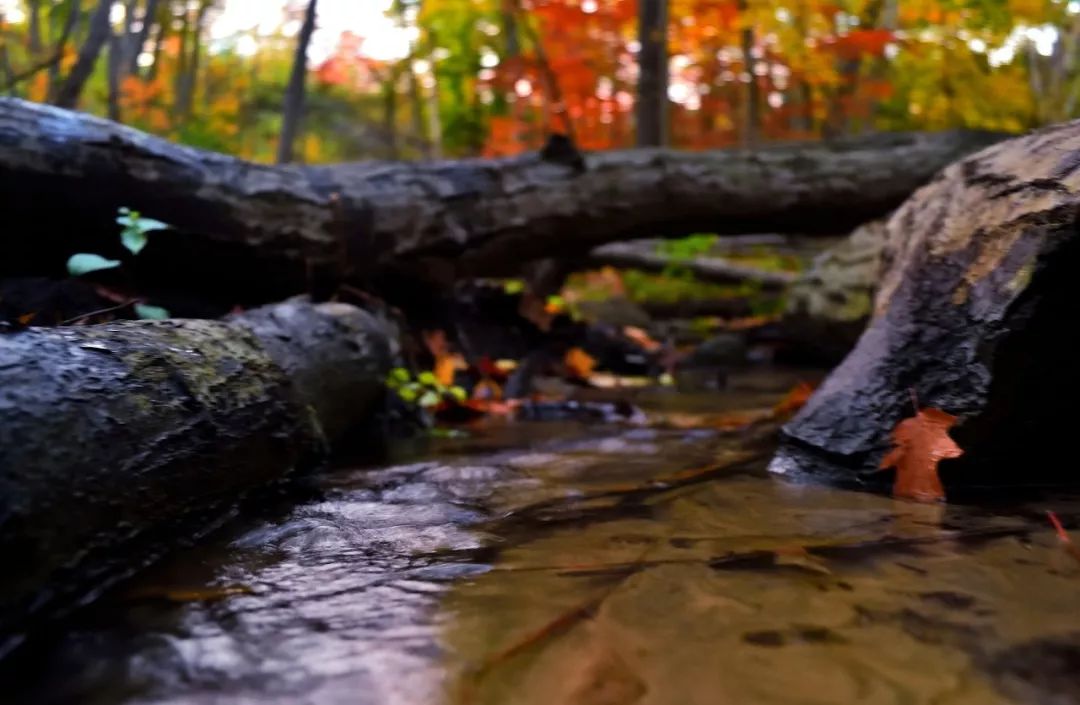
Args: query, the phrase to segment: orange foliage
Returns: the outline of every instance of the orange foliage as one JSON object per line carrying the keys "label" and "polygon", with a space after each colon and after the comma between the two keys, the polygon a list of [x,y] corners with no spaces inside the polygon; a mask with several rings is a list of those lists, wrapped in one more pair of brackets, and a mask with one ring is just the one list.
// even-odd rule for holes
{"label": "orange foliage", "polygon": [[591,376],[596,366],[596,360],[583,350],[579,348],[575,347],[567,351],[564,357],[564,364],[568,372],[571,376],[579,379],[586,380]]}
{"label": "orange foliage", "polygon": [[894,496],[922,501],[935,501],[944,499],[945,495],[938,473],[938,464],[942,459],[961,457],[963,450],[948,436],[948,430],[957,422],[957,417],[935,408],[918,409],[916,416],[902,420],[893,431],[892,439],[896,446],[881,461],[880,468],[896,467],[896,476],[893,492]]}
{"label": "orange foliage", "polygon": [[[898,40],[894,31],[875,28],[844,28],[841,15],[851,11],[835,3],[811,0],[797,9],[800,25],[817,28],[806,36],[795,36],[771,8],[749,1],[741,11],[738,0],[670,0],[668,46],[672,60],[670,117],[672,141],[678,146],[702,149],[736,144],[742,136],[748,82],[756,83],[761,100],[759,132],[766,139],[790,139],[816,137],[826,115],[837,113],[866,119],[873,105],[892,90],[883,81],[840,69],[838,58],[850,63],[884,56],[887,45]],[[502,62],[486,85],[506,96],[511,109],[493,119],[484,151],[489,156],[514,154],[538,147],[550,131],[572,132],[579,147],[590,150],[632,146],[637,63],[637,0],[527,0],[523,4],[541,44],[548,66],[534,49]],[[742,56],[742,31],[748,24],[755,29],[751,56]]]}
{"label": "orange foliage", "polygon": [[800,382],[788,392],[788,393],[773,409],[774,416],[780,418],[791,416],[805,405],[814,392],[814,387],[806,382]]}

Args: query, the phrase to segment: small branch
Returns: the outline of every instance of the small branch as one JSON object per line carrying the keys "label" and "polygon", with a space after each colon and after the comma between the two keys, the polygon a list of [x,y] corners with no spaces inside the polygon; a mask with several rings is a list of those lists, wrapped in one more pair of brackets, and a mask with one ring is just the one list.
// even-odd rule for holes
{"label": "small branch", "polygon": [[134,298],[112,306],[92,311],[60,322],[58,325],[62,326],[74,324],[99,315],[102,315],[116,311],[140,302],[139,298]]}
{"label": "small branch", "polygon": [[748,282],[756,282],[766,289],[781,289],[791,284],[795,279],[795,275],[788,272],[763,270],[735,264],[721,258],[712,257],[678,258],[646,251],[631,243],[614,243],[593,249],[589,258],[595,265],[630,268],[653,272],[661,272],[671,267],[681,268],[689,271],[701,280],[715,283],[728,284]]}

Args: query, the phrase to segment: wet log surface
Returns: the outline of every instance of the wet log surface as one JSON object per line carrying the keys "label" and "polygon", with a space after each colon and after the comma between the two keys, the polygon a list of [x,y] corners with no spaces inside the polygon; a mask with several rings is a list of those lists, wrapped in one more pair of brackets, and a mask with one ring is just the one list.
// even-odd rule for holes
{"label": "wet log surface", "polygon": [[630,150],[581,155],[556,141],[543,152],[513,158],[414,163],[371,162],[313,167],[272,167],[182,146],[89,115],[0,98],[0,199],[9,225],[0,275],[60,275],[66,255],[80,251],[125,258],[117,240],[116,209],[124,205],[176,226],[177,231],[156,235],[132,267],[143,286],[184,290],[195,279],[204,291],[232,301],[266,301],[347,279],[374,279],[393,284],[403,274],[441,281],[462,277],[516,275],[524,262],[554,255],[566,257],[612,241],[703,232],[842,232],[891,210],[947,163],[1003,137],[997,134],[970,132],[883,134],[829,144],[789,144],[753,151],[680,152],[668,150]]}
{"label": "wet log surface", "polygon": [[884,276],[880,280],[873,319],[855,348],[784,431],[785,442],[771,468],[786,473],[811,472],[868,482],[887,479],[871,472],[889,445],[889,433],[901,419],[913,415],[912,400],[962,417],[952,435],[966,452],[962,458],[941,465],[946,488],[1003,483],[1019,485],[1076,481],[1076,469],[1060,460],[1075,453],[1075,401],[1080,390],[1080,371],[1068,332],[1080,317],[1076,272],[1080,270],[1080,242],[1077,238],[1080,179],[1080,123],[1072,122],[997,145],[956,164],[915,195],[888,221]]}
{"label": "wet log surface", "polygon": [[0,653],[19,641],[26,618],[68,608],[174,545],[178,535],[205,532],[224,517],[242,493],[297,469],[312,468],[325,454],[327,444],[367,417],[381,392],[389,361],[388,341],[374,318],[353,307],[290,302],[238,315],[227,322],[182,320],[29,330],[0,336],[0,563],[8,567],[0,584]]}

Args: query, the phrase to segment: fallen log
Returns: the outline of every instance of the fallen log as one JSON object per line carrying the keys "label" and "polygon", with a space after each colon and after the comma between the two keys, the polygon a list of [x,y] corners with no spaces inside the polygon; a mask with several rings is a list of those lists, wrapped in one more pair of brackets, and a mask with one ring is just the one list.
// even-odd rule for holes
{"label": "fallen log", "polygon": [[0,563],[7,567],[0,581],[0,654],[18,643],[29,619],[73,606],[167,549],[180,529],[195,534],[217,525],[242,493],[298,469],[318,464],[328,444],[365,420],[382,391],[389,364],[389,341],[373,317],[349,305],[290,302],[241,314],[228,321],[177,320],[29,330],[0,336]]}
{"label": "fallen log", "polygon": [[947,488],[1004,483],[1076,482],[1077,472],[1067,460],[1075,453],[1076,399],[1080,397],[1080,366],[1067,333],[1080,317],[1080,237],[1080,122],[1070,122],[988,148],[946,169],[936,181],[916,193],[887,221],[883,276],[879,276],[872,321],[852,351],[783,432],[784,441],[771,467],[781,473],[814,472],[870,484],[887,479],[872,473],[890,444],[889,434],[899,421],[914,414],[913,397],[921,407],[935,407],[962,417],[952,436],[965,451],[964,457],[942,463],[942,476]]}
{"label": "fallen log", "polygon": [[796,276],[788,272],[764,270],[736,264],[719,257],[703,256],[689,258],[669,256],[652,251],[633,242],[621,243],[611,243],[595,249],[589,254],[590,264],[597,266],[609,266],[626,269],[636,269],[648,272],[662,272],[674,267],[690,272],[697,278],[710,283],[727,284],[756,283],[766,290],[784,289],[795,281]]}
{"label": "fallen log", "polygon": [[195,279],[207,293],[242,301],[271,300],[329,280],[372,277],[393,284],[402,272],[443,282],[456,278],[516,275],[524,262],[550,256],[583,256],[595,246],[619,240],[679,236],[696,232],[842,232],[889,211],[947,163],[1003,137],[985,132],[882,134],[829,144],[789,144],[753,151],[733,150],[690,153],[656,149],[616,151],[581,155],[557,140],[542,152],[513,158],[414,163],[371,162],[314,167],[262,165],[177,145],[102,119],[14,99],[0,98],[0,201],[8,224],[0,275],[59,275],[68,254],[87,251],[124,259],[114,219],[118,207],[127,206],[174,225],[177,231],[159,234],[131,265],[143,286],[183,288]]}

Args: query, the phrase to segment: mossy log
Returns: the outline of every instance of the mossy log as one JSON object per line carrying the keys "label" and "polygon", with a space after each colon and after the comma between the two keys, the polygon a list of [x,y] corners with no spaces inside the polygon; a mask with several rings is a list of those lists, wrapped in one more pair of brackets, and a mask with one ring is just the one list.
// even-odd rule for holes
{"label": "mossy log", "polygon": [[0,582],[0,653],[18,642],[27,619],[71,607],[170,547],[179,527],[194,533],[216,525],[245,491],[320,461],[329,443],[366,419],[381,394],[389,362],[389,341],[372,316],[345,305],[289,302],[240,314],[227,321],[178,320],[27,330],[0,336],[0,564],[6,567]]}
{"label": "mossy log", "polygon": [[543,151],[511,158],[407,163],[373,162],[317,166],[269,166],[177,145],[101,118],[0,97],[0,197],[7,229],[0,275],[60,275],[67,256],[80,251],[127,259],[117,240],[116,209],[124,205],[176,226],[174,231],[157,234],[130,267],[144,292],[149,288],[184,290],[195,279],[204,293],[231,301],[268,301],[347,279],[393,285],[423,278],[438,283],[474,277],[518,275],[526,262],[551,257],[585,260],[590,249],[609,242],[647,237],[677,237],[701,231],[734,234],[753,232],[838,233],[890,211],[949,162],[1001,139],[1003,135],[971,131],[875,135],[831,143],[792,143],[753,150],[677,151],[658,148],[579,154],[564,141],[554,140]]}
{"label": "mossy log", "polygon": [[1080,317],[1080,124],[1077,120],[990,147],[948,168],[933,182],[914,194],[886,223],[885,248],[871,322],[852,351],[783,432],[783,444],[771,467],[781,473],[812,472],[865,483],[883,482],[888,477],[873,471],[890,444],[890,433],[900,420],[913,415],[913,402],[961,416],[960,424],[951,434],[966,453],[941,465],[947,490],[980,485],[1075,483],[1078,474],[1068,458],[1075,454],[1076,401],[1080,396],[1080,367],[1068,332]]}

